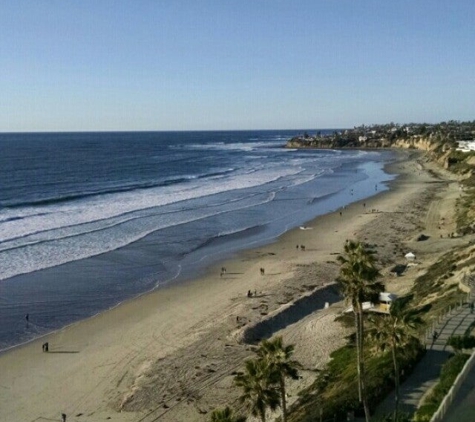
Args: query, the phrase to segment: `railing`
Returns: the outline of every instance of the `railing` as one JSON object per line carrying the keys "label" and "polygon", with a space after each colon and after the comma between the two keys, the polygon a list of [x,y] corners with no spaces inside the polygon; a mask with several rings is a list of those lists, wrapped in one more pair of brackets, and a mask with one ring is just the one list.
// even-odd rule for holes
{"label": "railing", "polygon": [[436,317],[432,322],[423,332],[419,332],[420,340],[424,343],[426,339],[430,339],[438,326],[441,323],[451,316],[453,312],[458,310],[462,308],[465,303],[471,303],[471,293],[467,293],[465,300],[461,298],[458,303],[450,305],[441,312]]}
{"label": "railing", "polygon": [[[430,422],[438,422],[442,421],[461,386],[463,382],[466,378],[471,369],[475,366],[475,351],[473,351],[470,357],[465,364],[461,371],[458,375],[449,391],[442,401],[439,407],[430,420]],[[472,299],[472,295],[473,289],[475,282],[474,275],[464,277],[462,283],[468,287],[467,301],[469,304]]]}
{"label": "railing", "polygon": [[467,361],[459,374],[455,380],[454,383],[447,394],[444,398],[439,407],[430,420],[430,422],[438,422],[442,421],[455,397],[463,382],[467,376],[468,372],[474,367],[475,363],[475,352],[473,352],[471,356]]}

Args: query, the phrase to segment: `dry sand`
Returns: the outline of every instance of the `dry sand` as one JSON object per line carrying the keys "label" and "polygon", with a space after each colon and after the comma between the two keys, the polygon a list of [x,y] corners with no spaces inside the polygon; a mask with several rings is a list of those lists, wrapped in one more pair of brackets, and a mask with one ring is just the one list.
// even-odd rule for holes
{"label": "dry sand", "polygon": [[[393,164],[393,170],[401,175],[389,191],[344,209],[341,217],[338,211],[307,222],[308,230],[296,229],[285,234],[275,243],[242,253],[230,260],[210,269],[206,277],[145,295],[88,320],[73,325],[32,343],[0,355],[0,420],[11,422],[60,420],[60,412],[67,413],[68,421],[206,421],[212,409],[228,404],[237,407],[238,390],[232,385],[233,373],[242,367],[244,359],[252,355],[254,346],[243,341],[278,334],[283,335],[286,343],[295,343],[295,357],[303,364],[302,379],[292,384],[289,390],[292,402],[297,391],[313,381],[316,369],[327,363],[331,351],[345,343],[348,332],[333,319],[345,308],[332,284],[338,272],[335,257],[342,250],[345,240],[351,238],[376,244],[383,274],[389,274],[390,266],[404,261],[404,254],[410,250],[416,254],[419,267],[412,268],[402,277],[385,276],[387,290],[402,294],[409,289],[416,275],[440,254],[460,240],[444,237],[454,231],[453,210],[459,193],[457,181],[449,179],[449,175],[437,179],[413,158]],[[415,236],[423,232],[431,238],[424,242],[414,242]],[[49,341],[50,353],[41,353],[41,343]],[[246,294],[249,289],[258,294],[249,299]],[[227,267],[227,273],[220,277],[220,266]],[[331,305],[328,309],[322,309],[326,301]],[[265,268],[265,275],[260,275],[260,268]],[[305,245],[303,251],[295,245]]]}

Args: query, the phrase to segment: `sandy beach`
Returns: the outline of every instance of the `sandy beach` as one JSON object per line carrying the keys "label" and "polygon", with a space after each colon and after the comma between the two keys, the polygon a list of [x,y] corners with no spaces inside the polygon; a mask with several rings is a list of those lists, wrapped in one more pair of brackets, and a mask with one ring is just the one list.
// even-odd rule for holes
{"label": "sandy beach", "polygon": [[[415,277],[440,254],[464,239],[448,239],[447,234],[456,231],[453,216],[456,198],[460,195],[457,181],[447,173],[435,178],[432,163],[419,164],[415,158],[424,159],[420,153],[400,152],[401,161],[391,164],[391,171],[400,175],[388,191],[371,198],[318,218],[285,234],[272,244],[243,252],[233,258],[210,269],[204,277],[147,294],[97,316],[0,355],[0,421],[58,421],[62,412],[68,415],[68,421],[206,421],[213,409],[227,404],[237,406],[238,390],[233,387],[233,372],[242,367],[244,359],[252,355],[253,344],[244,342],[277,334],[283,335],[285,342],[295,344],[295,357],[303,364],[302,379],[290,386],[290,402],[295,398],[295,392],[312,382],[316,370],[327,362],[331,351],[345,343],[348,332],[333,320],[345,307],[332,284],[338,272],[335,256],[341,252],[346,239],[357,239],[377,245],[379,262],[388,291],[400,294],[408,291]],[[389,267],[404,261],[404,254],[410,251],[416,254],[418,265],[396,279],[389,275]],[[430,238],[424,242],[416,242],[415,237],[422,232]],[[49,342],[49,353],[42,353],[41,344]],[[248,290],[254,295],[247,298]],[[221,267],[227,271],[221,275]]]}

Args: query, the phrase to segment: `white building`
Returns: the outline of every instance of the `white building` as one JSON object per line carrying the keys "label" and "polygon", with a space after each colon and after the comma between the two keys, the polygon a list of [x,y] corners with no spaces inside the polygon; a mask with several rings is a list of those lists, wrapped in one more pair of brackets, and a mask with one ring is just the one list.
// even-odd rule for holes
{"label": "white building", "polygon": [[456,148],[457,150],[465,152],[475,151],[475,141],[473,140],[471,141],[458,141],[458,148]]}

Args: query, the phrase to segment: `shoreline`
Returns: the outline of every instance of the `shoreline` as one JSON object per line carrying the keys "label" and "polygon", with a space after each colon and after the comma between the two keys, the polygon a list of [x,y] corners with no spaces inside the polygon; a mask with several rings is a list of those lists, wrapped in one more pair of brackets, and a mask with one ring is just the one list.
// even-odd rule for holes
{"label": "shoreline", "polygon": [[[128,286],[134,284],[134,279],[126,278],[118,284],[124,290],[133,294],[120,297],[109,296],[119,301],[109,300],[105,295],[102,309],[95,306],[91,307],[92,313],[85,312],[74,301],[74,290],[71,311],[62,309],[62,303],[69,303],[69,298],[63,295],[57,303],[39,302],[46,304],[38,309],[28,307],[14,315],[6,315],[7,321],[11,320],[14,327],[6,325],[2,333],[2,347],[0,355],[37,340],[56,332],[109,311],[129,301],[161,289],[193,280],[199,277],[205,277],[213,266],[218,267],[222,261],[235,258],[243,251],[275,243],[288,229],[290,219],[295,227],[290,230],[298,229],[298,225],[305,225],[311,220],[291,217],[279,225],[279,219],[269,221],[263,228],[260,236],[251,235],[241,236],[238,232],[237,239],[232,234],[230,240],[225,240],[221,248],[211,244],[211,248],[198,248],[198,254],[183,259],[173,271],[169,271],[163,279],[158,272],[153,279],[149,273],[138,273],[137,277],[152,280],[144,291],[133,291],[133,287],[129,290]],[[32,273],[30,281],[27,275],[21,275],[12,284],[20,285],[25,282],[29,288],[33,279],[39,285],[45,286],[53,291],[54,285],[48,286],[49,280],[71,279],[72,284],[79,284],[80,279],[76,275],[85,272],[88,279],[93,280],[103,276],[112,281],[115,277],[114,268],[107,266],[108,261],[116,263],[121,259],[127,260],[127,255],[131,254],[136,258],[139,249],[144,257],[151,256],[155,252],[146,242],[154,243],[153,237],[150,235],[134,244],[124,246],[121,250],[108,252],[82,260],[75,261],[59,266]],[[318,198],[317,215],[313,214],[314,208],[309,207],[310,211],[303,211],[302,215],[307,218],[309,214],[316,218],[349,205],[353,198],[353,188],[350,197],[349,188]],[[391,162],[398,160],[397,156],[399,151],[395,151],[392,156],[387,155],[383,162],[360,170],[360,174],[366,172],[368,179],[385,185],[383,191],[390,182],[381,174],[390,174],[386,169]],[[362,201],[374,197],[372,182],[366,182],[366,187],[355,185],[355,196],[373,194]],[[30,327],[23,325],[23,315],[30,314]],[[156,264],[150,258],[148,263],[143,263],[144,269]],[[49,320],[45,318],[34,319],[34,312],[38,312],[39,316],[48,315]],[[87,294],[92,292],[76,289],[81,294]],[[79,310],[74,318],[74,305]],[[115,296],[120,289],[113,290]],[[218,237],[213,240],[223,242]],[[379,173],[374,171],[375,167],[379,169]],[[365,183],[363,178],[359,183]],[[89,297],[94,300],[92,293]],[[129,270],[125,265],[124,270]],[[103,271],[104,266],[108,271]]]}
{"label": "shoreline", "polygon": [[[231,368],[241,366],[244,358],[252,353],[249,346],[235,341],[238,331],[274,313],[301,297],[330,282],[337,270],[333,255],[340,252],[347,237],[365,237],[365,227],[389,213],[398,205],[408,200],[406,195],[420,195],[426,182],[433,177],[428,174],[418,175],[413,171],[418,168],[413,154],[387,165],[401,175],[390,183],[390,189],[374,196],[351,204],[345,208],[342,216],[336,211],[317,217],[306,224],[307,230],[296,228],[285,233],[272,243],[240,252],[229,259],[209,266],[205,275],[141,295],[109,310],[0,354],[0,369],[4,375],[1,387],[6,389],[0,398],[0,415],[10,420],[33,420],[38,417],[51,418],[63,411],[69,414],[82,414],[77,420],[97,420],[111,416],[113,420],[126,421],[138,420],[152,411],[165,413],[161,420],[207,420],[205,413],[227,398],[229,403],[233,398]],[[321,352],[299,353],[300,344],[296,343],[296,354],[308,369],[324,364],[330,348],[344,341],[344,332],[328,319],[343,306],[336,301],[328,309],[320,313],[319,321],[325,321],[325,329],[331,337]],[[314,315],[309,313],[295,323],[284,325],[285,341],[292,341],[303,334],[292,330]],[[209,393],[195,393],[193,385],[206,384],[206,377],[217,377]],[[45,339],[50,343],[50,353],[42,353],[39,346]],[[247,290],[259,292],[256,297],[246,298]],[[219,274],[222,265],[228,269],[222,278]],[[265,267],[265,275],[258,274],[261,267]],[[305,252],[295,246],[306,245]],[[372,207],[382,212],[368,212]],[[183,390],[187,380],[189,392]],[[316,324],[310,335],[315,335]],[[306,383],[312,375],[306,374]]]}

